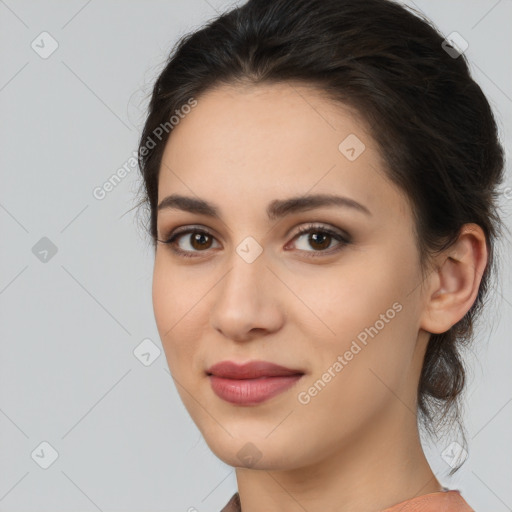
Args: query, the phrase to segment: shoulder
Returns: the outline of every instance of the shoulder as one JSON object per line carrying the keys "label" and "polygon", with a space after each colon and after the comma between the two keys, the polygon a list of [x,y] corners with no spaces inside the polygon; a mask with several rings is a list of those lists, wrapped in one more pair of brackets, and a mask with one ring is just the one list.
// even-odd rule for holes
{"label": "shoulder", "polygon": [[450,490],[446,491],[442,491],[419,496],[395,505],[382,511],[383,512],[471,512],[475,512],[464,499],[458,490]]}

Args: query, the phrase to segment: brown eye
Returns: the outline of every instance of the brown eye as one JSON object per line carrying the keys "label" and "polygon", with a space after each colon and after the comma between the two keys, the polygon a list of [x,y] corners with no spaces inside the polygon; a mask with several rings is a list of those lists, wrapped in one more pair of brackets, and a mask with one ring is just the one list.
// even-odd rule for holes
{"label": "brown eye", "polygon": [[193,248],[198,250],[210,248],[212,240],[212,236],[211,238],[210,235],[200,232],[194,232],[189,240],[191,240],[190,244]]}
{"label": "brown eye", "polygon": [[[307,241],[304,244],[305,248],[299,248],[299,250],[309,253],[309,256],[320,256],[324,254],[331,254],[339,250],[350,243],[351,243],[349,237],[341,233],[322,226],[314,225],[310,225],[299,228],[299,234],[293,239],[296,240],[303,238]],[[333,241],[337,242],[333,251],[329,250]],[[313,252],[307,248],[310,247],[314,249]],[[297,246],[296,241],[293,246]]]}
{"label": "brown eye", "polygon": [[205,230],[197,228],[189,228],[174,233],[164,240],[157,240],[160,242],[169,245],[175,253],[188,257],[195,257],[194,253],[203,252],[211,248],[214,238],[212,234]]}
{"label": "brown eye", "polygon": [[318,233],[310,233],[308,239],[308,243],[313,245],[313,247],[321,250],[328,248],[332,239],[331,235],[325,233],[321,233],[317,232]]}

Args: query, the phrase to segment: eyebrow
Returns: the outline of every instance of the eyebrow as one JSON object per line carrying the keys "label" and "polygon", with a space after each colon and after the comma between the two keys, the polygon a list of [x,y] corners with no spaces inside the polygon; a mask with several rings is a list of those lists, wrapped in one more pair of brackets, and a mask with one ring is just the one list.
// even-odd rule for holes
{"label": "eyebrow", "polygon": [[[342,196],[327,194],[316,194],[312,195],[298,196],[285,199],[272,201],[268,206],[266,211],[268,219],[272,221],[294,213],[305,211],[328,206],[335,206],[353,209],[369,216],[372,215],[368,208],[356,201],[350,198]],[[166,209],[176,209],[207,216],[221,220],[220,209],[212,203],[202,199],[175,194],[173,194],[164,198],[158,205],[157,210],[160,211]]]}

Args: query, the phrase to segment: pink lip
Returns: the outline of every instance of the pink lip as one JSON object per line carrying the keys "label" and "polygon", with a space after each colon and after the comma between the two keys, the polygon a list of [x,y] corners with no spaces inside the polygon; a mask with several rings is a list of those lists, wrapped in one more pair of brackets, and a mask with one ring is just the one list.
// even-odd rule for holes
{"label": "pink lip", "polygon": [[273,397],[289,388],[304,375],[304,371],[289,368],[263,361],[254,361],[241,365],[228,361],[223,361],[212,366],[207,371],[213,391],[223,400],[239,405],[253,405],[258,404]]}

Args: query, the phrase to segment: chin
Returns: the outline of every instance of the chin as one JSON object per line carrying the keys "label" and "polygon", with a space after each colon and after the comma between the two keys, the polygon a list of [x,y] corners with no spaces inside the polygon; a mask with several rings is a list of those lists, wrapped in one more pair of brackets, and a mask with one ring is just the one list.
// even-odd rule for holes
{"label": "chin", "polygon": [[290,470],[304,464],[304,460],[300,460],[301,456],[294,447],[295,443],[291,442],[289,446],[283,444],[282,440],[276,438],[273,440],[258,436],[251,436],[247,434],[237,437],[232,437],[227,434],[221,438],[209,439],[205,437],[206,442],[212,452],[227,465],[234,467],[263,470],[273,470],[278,471]]}

